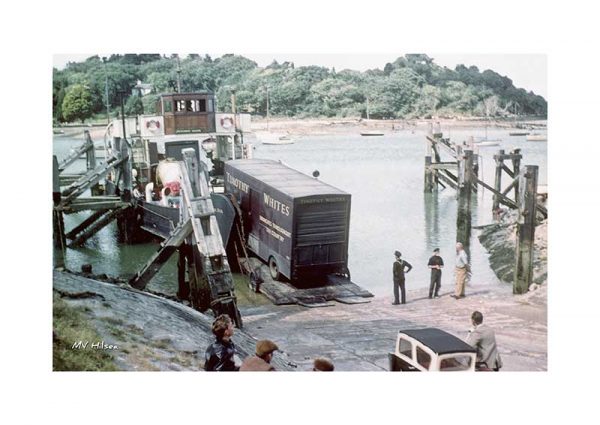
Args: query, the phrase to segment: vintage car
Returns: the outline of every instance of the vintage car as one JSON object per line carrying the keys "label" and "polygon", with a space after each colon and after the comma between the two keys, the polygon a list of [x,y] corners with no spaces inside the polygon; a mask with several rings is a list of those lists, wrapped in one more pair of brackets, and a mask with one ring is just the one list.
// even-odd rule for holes
{"label": "vintage car", "polygon": [[455,336],[436,328],[401,330],[398,334],[394,353],[389,353],[390,371],[475,371],[476,355],[476,349]]}

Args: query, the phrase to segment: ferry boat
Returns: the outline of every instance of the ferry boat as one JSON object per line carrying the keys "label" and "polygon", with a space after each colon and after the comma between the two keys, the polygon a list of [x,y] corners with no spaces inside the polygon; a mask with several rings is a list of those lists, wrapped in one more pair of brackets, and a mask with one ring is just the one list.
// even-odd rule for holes
{"label": "ferry boat", "polygon": [[[177,161],[183,160],[182,150],[191,148],[195,151],[197,163],[211,186],[211,191],[222,192],[225,161],[252,157],[252,146],[244,142],[244,134],[250,132],[250,114],[222,113],[215,112],[215,95],[210,90],[191,93],[174,93],[162,94],[156,104],[156,114],[139,116],[113,120],[107,127],[104,139],[105,149],[109,154],[115,145],[115,138],[126,138],[131,148],[132,162],[132,173],[135,179],[133,194],[142,212],[142,227],[147,231],[163,238],[169,235],[174,226],[179,222],[180,187]],[[107,184],[111,183],[109,178]]]}

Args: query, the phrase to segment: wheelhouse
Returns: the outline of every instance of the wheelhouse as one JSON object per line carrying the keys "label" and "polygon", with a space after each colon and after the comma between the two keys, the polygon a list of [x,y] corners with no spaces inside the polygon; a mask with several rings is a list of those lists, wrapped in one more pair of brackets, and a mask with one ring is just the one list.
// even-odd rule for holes
{"label": "wheelhouse", "polygon": [[187,133],[210,133],[215,132],[216,128],[215,119],[215,97],[214,93],[207,91],[202,92],[162,94],[158,101],[156,109],[158,115],[162,115],[164,120],[164,134],[167,135]]}

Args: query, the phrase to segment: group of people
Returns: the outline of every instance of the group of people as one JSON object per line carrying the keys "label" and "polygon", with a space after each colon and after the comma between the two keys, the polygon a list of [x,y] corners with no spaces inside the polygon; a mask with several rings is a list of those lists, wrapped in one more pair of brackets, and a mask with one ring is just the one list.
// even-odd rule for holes
{"label": "group of people", "polygon": [[[212,327],[212,331],[215,336],[215,341],[206,349],[204,369],[208,371],[275,371],[275,367],[271,364],[275,351],[279,350],[278,346],[270,340],[261,340],[256,343],[255,354],[246,358],[240,365],[236,364],[234,358],[236,351],[235,345],[231,339],[234,333],[234,327],[233,322],[227,314],[221,314],[214,320]],[[483,323],[483,314],[476,310],[471,316],[472,326],[465,341],[477,349],[476,360],[476,370],[483,370],[498,371],[502,366],[502,361],[497,348],[494,330]],[[312,371],[334,371],[334,364],[327,358],[316,358],[313,362]]]}
{"label": "group of people", "polygon": [[[408,261],[403,260],[401,252],[395,251],[395,260],[393,264],[393,282],[394,298],[393,305],[406,304],[405,285],[405,274],[409,273],[413,267]],[[467,255],[462,244],[460,242],[456,244],[456,253],[455,266],[456,282],[455,293],[451,296],[456,299],[465,298],[465,287],[467,279],[470,274],[470,267]],[[428,262],[428,266],[431,270],[431,274],[429,290],[429,299],[440,297],[439,293],[441,286],[442,269],[445,263],[440,255],[440,248],[435,248]]]}
{"label": "group of people", "polygon": [[[204,371],[276,371],[275,367],[271,363],[275,351],[279,350],[278,346],[273,342],[269,340],[261,340],[256,343],[255,354],[246,358],[240,365],[236,364],[234,358],[236,351],[235,345],[231,339],[234,333],[234,325],[232,319],[226,314],[221,314],[214,321],[212,327],[212,331],[215,337],[215,342],[208,347],[205,353],[205,358]],[[323,358],[316,358],[313,362],[313,371],[334,371],[334,365],[330,360]]]}

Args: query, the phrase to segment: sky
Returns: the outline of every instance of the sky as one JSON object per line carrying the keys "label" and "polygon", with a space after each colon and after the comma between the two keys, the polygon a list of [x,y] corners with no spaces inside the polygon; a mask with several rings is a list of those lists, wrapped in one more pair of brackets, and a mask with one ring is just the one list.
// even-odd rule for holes
{"label": "sky", "polygon": [[[475,65],[482,71],[490,69],[502,75],[510,78],[515,86],[540,95],[547,99],[547,57],[543,54],[471,54],[427,53],[439,65],[454,69],[456,65],[461,64],[468,66]],[[232,52],[241,55],[256,62],[260,67],[264,67],[276,60],[280,63],[287,61],[293,62],[297,66],[318,65],[330,68],[334,67],[338,71],[349,69],[360,71],[377,68],[382,69],[387,62],[392,62],[405,53],[347,54],[331,54],[319,53],[315,54],[301,53],[256,53]],[[94,54],[62,54],[53,56],[54,67],[62,68],[70,61],[79,62]],[[212,58],[222,56],[225,52],[209,53]],[[182,52],[180,56],[186,56]]]}

